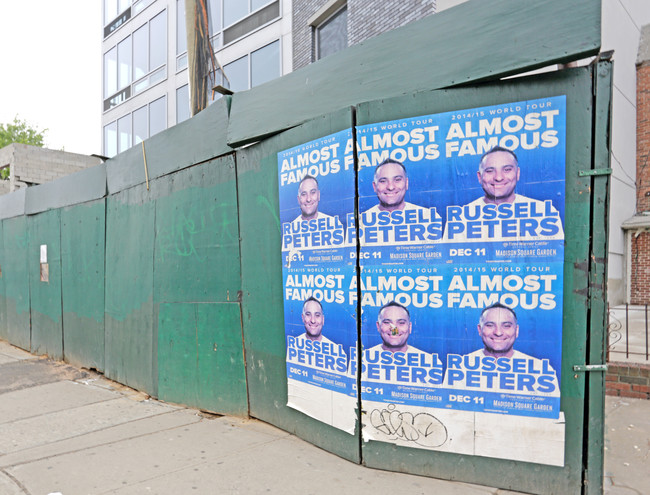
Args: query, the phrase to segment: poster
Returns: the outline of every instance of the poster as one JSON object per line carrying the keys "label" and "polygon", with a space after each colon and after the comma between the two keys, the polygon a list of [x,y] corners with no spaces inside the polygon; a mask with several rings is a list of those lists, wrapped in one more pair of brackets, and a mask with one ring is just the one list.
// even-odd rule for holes
{"label": "poster", "polygon": [[288,400],[287,405],[322,422],[353,434],[355,426],[357,402],[355,377],[349,374],[350,348],[357,346],[356,288],[350,298],[350,286],[356,285],[356,243],[346,238],[349,218],[354,216],[355,180],[352,133],[349,129],[278,153],[278,176],[281,230]]}
{"label": "poster", "polygon": [[[558,465],[563,465],[564,419],[560,409],[566,140],[566,97],[553,97],[403,119],[357,127],[359,210],[357,234],[361,248],[359,273],[362,355],[351,362],[360,366],[364,440],[378,440],[408,446]],[[517,434],[529,440],[517,451],[493,433],[504,420],[518,422]],[[530,451],[552,442],[539,457]]]}

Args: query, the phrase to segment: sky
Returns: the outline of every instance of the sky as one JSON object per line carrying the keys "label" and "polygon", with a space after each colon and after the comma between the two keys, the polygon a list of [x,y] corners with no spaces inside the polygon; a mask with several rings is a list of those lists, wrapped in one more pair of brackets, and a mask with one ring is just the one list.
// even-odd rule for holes
{"label": "sky", "polygon": [[70,152],[85,154],[101,154],[101,43],[102,35],[101,0],[50,0],[8,1],[0,1],[0,123],[11,123],[17,116],[39,130],[45,129],[45,147]]}

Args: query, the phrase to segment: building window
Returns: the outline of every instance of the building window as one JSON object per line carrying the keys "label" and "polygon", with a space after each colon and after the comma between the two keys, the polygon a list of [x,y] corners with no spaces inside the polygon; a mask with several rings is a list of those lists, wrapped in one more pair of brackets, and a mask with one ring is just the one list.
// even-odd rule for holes
{"label": "building window", "polygon": [[224,70],[227,80],[224,77],[224,85],[235,92],[246,90],[281,76],[280,45],[279,39],[276,41],[238,59],[225,65]]}
{"label": "building window", "polygon": [[190,118],[190,110],[189,89],[189,85],[185,85],[176,89],[176,123],[182,122]]}
{"label": "building window", "polygon": [[255,87],[280,76],[280,45],[279,40],[251,53],[251,87]]}
{"label": "building window", "polygon": [[129,8],[131,4],[131,0],[104,0],[104,25],[108,25],[112,21],[117,18],[119,14],[123,13],[125,10]]}
{"label": "building window", "polygon": [[270,0],[223,0],[223,23],[224,27],[230,26],[269,3],[270,3]]}
{"label": "building window", "polygon": [[167,48],[167,16],[164,10],[144,24],[104,54],[104,111],[108,110],[127,100],[133,95],[144,90],[167,77],[166,70]]}
{"label": "building window", "polygon": [[166,96],[164,96],[128,114],[123,116],[116,121],[107,124],[104,128],[104,155],[108,157],[112,157],[122,152],[165,129],[167,121]]}
{"label": "building window", "polygon": [[163,96],[149,104],[149,137],[150,137],[164,130],[167,126],[166,97]]}
{"label": "building window", "polygon": [[221,24],[222,14],[222,0],[209,0],[208,5],[208,18],[210,30],[211,35],[216,35],[220,33],[222,28],[222,22]]}
{"label": "building window", "polygon": [[104,54],[104,99],[116,93],[118,84],[117,83],[118,79],[117,68],[118,67],[117,60],[117,47],[115,47]]}
{"label": "building window", "polygon": [[224,25],[228,26],[236,22],[244,17],[248,14],[250,10],[249,0],[223,0],[224,20]]}
{"label": "building window", "polygon": [[111,96],[131,83],[131,67],[132,63],[131,56],[131,37],[127,37],[110,50],[104,56],[104,98]]}
{"label": "building window", "polygon": [[140,12],[150,4],[154,1],[152,0],[133,0],[133,13],[134,15]]}
{"label": "building window", "polygon": [[121,89],[127,86],[131,83],[131,70],[132,60],[131,37],[127,37],[117,45],[117,64],[118,68],[117,73],[118,85],[118,89]]}
{"label": "building window", "polygon": [[249,89],[248,72],[248,55],[245,56],[230,63],[224,66],[224,71],[227,78],[227,85],[233,92],[241,91]]}
{"label": "building window", "polygon": [[185,0],[177,0],[176,6],[177,10],[177,14],[176,19],[177,19],[176,30],[176,71],[179,71],[187,67],[188,62],[187,49],[187,34],[186,27],[185,4]]}
{"label": "building window", "polygon": [[163,11],[133,33],[133,76],[135,81],[133,87],[133,94],[140,92],[166,77],[165,64],[166,60],[167,40],[167,32],[166,11]]}
{"label": "building window", "polygon": [[347,47],[348,40],[347,29],[347,7],[344,7],[320,24],[314,27],[314,32],[315,48],[314,46],[315,59],[318,60],[337,52]]}
{"label": "building window", "polygon": [[120,153],[130,148],[131,147],[132,133],[131,118],[131,114],[129,114],[117,120],[117,124],[118,146],[117,152]]}
{"label": "building window", "polygon": [[104,127],[104,155],[108,157],[114,157],[117,153],[117,122],[112,122]]}
{"label": "building window", "polygon": [[148,106],[146,105],[138,109],[133,112],[133,143],[134,145],[138,144],[143,141],[148,137]]}

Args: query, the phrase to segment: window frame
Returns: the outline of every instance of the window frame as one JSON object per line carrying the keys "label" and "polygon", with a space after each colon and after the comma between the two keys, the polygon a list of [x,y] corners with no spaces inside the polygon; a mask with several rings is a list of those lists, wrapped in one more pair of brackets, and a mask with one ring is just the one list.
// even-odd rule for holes
{"label": "window frame", "polygon": [[324,27],[328,25],[337,17],[345,11],[346,13],[346,48],[347,46],[347,4],[345,4],[317,25],[312,26],[312,61],[316,61],[326,57],[335,53],[333,52],[327,55],[323,56],[320,55],[320,37],[319,35]]}

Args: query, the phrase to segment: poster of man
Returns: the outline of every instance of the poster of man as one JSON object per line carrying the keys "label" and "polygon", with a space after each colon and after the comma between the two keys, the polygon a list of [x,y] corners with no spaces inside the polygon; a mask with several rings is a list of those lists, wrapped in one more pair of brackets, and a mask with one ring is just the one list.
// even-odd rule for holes
{"label": "poster of man", "polygon": [[[357,128],[359,170],[358,175],[360,221],[360,294],[362,314],[361,336],[364,349],[361,360],[362,407],[415,418],[427,414],[442,421],[457,448],[478,448],[467,429],[499,422],[499,415],[531,419],[518,421],[519,427],[535,438],[543,427],[560,435],[563,416],[560,407],[564,234],[564,209],[566,138],[566,97],[558,96],[362,125]],[[417,382],[421,374],[401,371],[402,384],[396,384],[398,364],[389,349],[413,347],[442,361],[440,380],[425,384]],[[407,221],[406,204],[441,213],[441,236],[432,243],[420,246],[412,240],[428,231],[427,219]],[[382,436],[383,425],[367,419],[363,438],[402,443],[394,437]],[[399,323],[392,317],[375,320],[385,304],[393,301],[409,311],[399,310]],[[561,447],[542,462],[562,464]],[[401,224],[389,207],[403,206]],[[386,319],[385,334],[381,334],[381,319]],[[365,212],[374,212],[377,217],[364,219]],[[459,413],[458,419],[445,413]]]}
{"label": "poster of man", "polygon": [[287,378],[287,405],[322,422],[350,433],[354,432],[357,400],[353,380],[348,374],[349,359],[347,349],[356,342],[356,303],[349,298],[348,289],[355,272],[354,262],[350,255],[354,247],[347,243],[345,237],[347,218],[354,209],[354,177],[351,130],[343,131],[278,152],[278,175],[282,245],[283,298],[284,302]]}
{"label": "poster of man", "polygon": [[[484,242],[488,240],[528,240],[532,239],[549,240],[560,240],[565,238],[559,213],[550,200],[544,202],[524,196],[516,192],[521,173],[518,157],[513,150],[497,145],[484,153],[480,160],[477,173],[477,179],[483,190],[483,195],[461,208],[449,207],[444,239],[453,242]],[[509,211],[513,217],[525,218],[526,222],[506,223],[495,221]]]}

